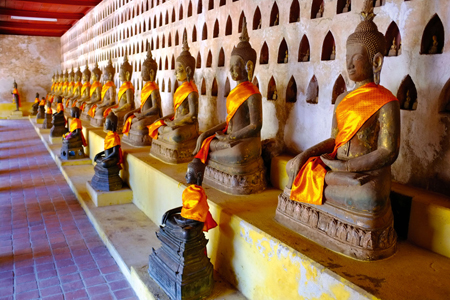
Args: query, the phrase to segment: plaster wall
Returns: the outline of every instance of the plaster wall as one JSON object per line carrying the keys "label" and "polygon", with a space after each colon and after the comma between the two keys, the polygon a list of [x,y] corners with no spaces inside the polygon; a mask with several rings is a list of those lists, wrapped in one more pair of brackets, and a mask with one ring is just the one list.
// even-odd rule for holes
{"label": "plaster wall", "polygon": [[[171,63],[181,51],[182,37],[185,29],[192,56],[201,58],[201,67],[196,69],[194,78],[200,92],[204,79],[207,93],[200,96],[199,105],[200,130],[204,130],[225,119],[225,81],[229,78],[231,90],[235,86],[229,75],[228,66],[232,49],[239,41],[238,24],[242,13],[246,16],[251,44],[258,54],[255,74],[263,99],[263,139],[275,138],[287,151],[295,154],[306,149],[329,136],[334,106],[331,102],[334,84],[339,75],[343,77],[348,89],[354,84],[348,80],[345,64],[346,40],[358,24],[362,1],[352,1],[351,12],[336,14],[337,0],[324,0],[324,17],[311,20],[312,0],[299,0],[300,17],[298,22],[289,23],[292,1],[254,0],[238,1],[226,0],[184,0],[180,1],[146,0],[106,0],[96,7],[61,38],[61,68],[69,68],[88,60],[92,69],[96,58],[102,68],[106,66],[108,54],[112,54],[112,59],[117,71],[123,60],[123,55],[126,50],[135,69],[132,80],[136,88],[136,104],[140,101],[140,90],[143,84],[139,69],[146,55],[146,44],[150,44],[153,56],[160,66],[157,77],[161,92],[163,114],[172,113],[175,78]],[[450,42],[449,29],[450,3],[445,0],[417,1],[387,0],[383,6],[375,8],[375,21],[380,32],[385,33],[392,21],[398,26],[402,41],[402,54],[396,57],[386,57],[380,83],[396,94],[403,79],[409,74],[417,90],[417,110],[402,110],[402,140],[399,158],[392,168],[395,180],[449,195],[450,173],[450,141],[448,134],[450,114],[440,112],[439,94],[450,77]],[[445,42],[442,54],[430,55],[420,55],[420,46],[424,29],[435,13],[439,15],[445,30]],[[321,56],[325,37],[329,31],[333,35],[336,49],[336,60],[322,61]],[[317,79],[319,87],[318,104],[306,103],[306,96],[310,80],[314,75]],[[304,34],[309,39],[311,57],[309,62],[298,62],[300,42]],[[286,102],[286,90],[290,78],[294,78],[297,89],[296,102]],[[277,63],[278,54],[283,38],[286,42],[289,56],[288,63]],[[275,100],[267,100],[269,80],[273,77],[279,97]],[[260,65],[259,59],[264,42],[268,45],[269,64]],[[276,3],[279,11],[279,25],[270,26],[271,14]],[[253,30],[254,16],[258,8],[261,14],[261,29]],[[222,47],[225,55],[224,66],[218,67],[219,53]],[[211,94],[214,77],[218,85],[217,97]],[[231,35],[226,35],[226,25],[229,17],[232,24]],[[212,55],[212,67],[205,67],[209,51]],[[216,19],[219,26],[218,37],[213,37]],[[207,28],[206,40],[201,39],[205,23]],[[192,15],[188,16],[189,6],[192,6]],[[116,88],[121,85],[116,75]],[[201,13],[197,13],[200,2],[202,6]],[[195,26],[196,41],[192,38]],[[214,9],[209,9],[210,3],[214,4]]]}
{"label": "plaster wall", "polygon": [[29,102],[34,102],[36,93],[40,93],[40,97],[45,96],[51,85],[51,77],[60,64],[61,39],[54,37],[44,37],[13,35],[0,35],[0,51],[2,58],[0,61],[0,104],[8,104],[12,102],[13,79],[17,82],[20,96],[22,103]]}

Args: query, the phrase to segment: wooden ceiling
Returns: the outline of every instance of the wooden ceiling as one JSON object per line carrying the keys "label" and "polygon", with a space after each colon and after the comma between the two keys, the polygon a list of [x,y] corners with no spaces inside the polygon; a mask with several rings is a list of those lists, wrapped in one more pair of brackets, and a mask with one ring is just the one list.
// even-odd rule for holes
{"label": "wooden ceiling", "polygon": [[[13,0],[0,0],[0,34],[40,36],[45,36],[60,37],[95,6],[103,0],[23,0],[19,1]],[[48,18],[56,18],[57,22],[42,21],[20,20],[12,19],[11,16]]]}

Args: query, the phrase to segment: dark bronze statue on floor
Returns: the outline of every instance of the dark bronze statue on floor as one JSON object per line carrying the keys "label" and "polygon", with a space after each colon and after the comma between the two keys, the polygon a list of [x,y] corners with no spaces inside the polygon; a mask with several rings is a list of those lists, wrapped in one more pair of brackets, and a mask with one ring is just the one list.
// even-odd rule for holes
{"label": "dark bronze statue on floor", "polygon": [[53,115],[52,123],[53,125],[50,132],[50,136],[53,137],[60,137],[67,133],[66,120],[64,114],[64,108],[62,102],[62,97],[60,96],[55,96],[56,103],[57,107],[56,111]]}
{"label": "dark bronze statue on floor", "polygon": [[149,135],[148,126],[152,124],[162,116],[161,107],[161,100],[158,86],[155,82],[156,75],[158,68],[156,61],[152,57],[150,47],[148,47],[147,58],[143,63],[141,75],[143,80],[146,82],[141,91],[141,103],[139,108],[130,112],[125,115],[125,124],[123,128],[123,140],[128,143],[134,146],[142,146],[151,145],[152,140]]}
{"label": "dark bronze statue on floor", "polygon": [[357,83],[353,91],[343,93],[337,99],[333,116],[332,133],[330,138],[308,149],[289,162],[287,166],[289,181],[285,190],[279,197],[276,219],[283,224],[322,245],[323,246],[361,260],[375,260],[391,256],[396,250],[396,234],[393,227],[393,216],[389,199],[391,182],[391,166],[398,156],[400,140],[400,118],[399,103],[390,91],[380,85],[380,74],[383,63],[383,54],[386,50],[385,39],[373,21],[374,15],[371,0],[366,0],[361,22],[347,40],[347,70],[350,79]]}
{"label": "dark bronze statue on floor", "polygon": [[174,113],[160,119],[148,127],[150,135],[153,139],[151,151],[152,155],[168,163],[180,163],[190,161],[193,157],[192,153],[195,148],[196,141],[199,133],[198,114],[198,90],[194,82],[195,58],[190,54],[185,32],[183,40],[183,50],[176,61],[176,77],[178,81],[182,82],[182,85],[178,87],[173,96],[174,109]]}
{"label": "dark bronze statue on floor", "polygon": [[205,165],[198,159],[194,159],[188,166],[186,177],[187,186],[182,195],[183,206],[168,211],[164,214],[160,230],[156,234],[162,245],[159,249],[153,251],[149,258],[149,274],[164,290],[171,299],[203,299],[211,293],[213,288],[213,267],[206,253],[206,248],[207,241],[202,231],[207,231],[217,226],[209,211],[206,194],[201,186]]}
{"label": "dark bronze statue on floor", "polygon": [[60,158],[63,160],[76,159],[80,159],[85,158],[85,155],[83,146],[87,146],[82,130],[82,123],[79,118],[80,114],[80,110],[76,107],[71,107],[71,116],[69,132],[63,135],[62,140],[63,144],[62,145]]}
{"label": "dark bronze statue on floor", "polygon": [[230,71],[232,79],[237,81],[237,86],[229,94],[226,101],[227,115],[226,121],[202,133],[197,140],[197,146],[194,152],[199,159],[206,163],[205,182],[218,189],[233,194],[250,194],[262,191],[266,185],[264,164],[261,155],[262,148],[261,144],[262,112],[262,100],[261,95],[257,87],[251,83],[257,56],[256,51],[250,46],[245,19],[244,19],[240,43],[232,50],[230,64]]}
{"label": "dark bronze statue on floor", "polygon": [[95,174],[91,181],[91,185],[94,189],[102,191],[112,191],[121,189],[123,185],[123,182],[119,175],[121,169],[121,165],[123,162],[120,137],[116,131],[117,127],[118,119],[114,112],[110,112],[105,121],[105,127],[108,132],[104,141],[104,151],[100,152],[95,156],[94,160],[96,163],[95,169]]}

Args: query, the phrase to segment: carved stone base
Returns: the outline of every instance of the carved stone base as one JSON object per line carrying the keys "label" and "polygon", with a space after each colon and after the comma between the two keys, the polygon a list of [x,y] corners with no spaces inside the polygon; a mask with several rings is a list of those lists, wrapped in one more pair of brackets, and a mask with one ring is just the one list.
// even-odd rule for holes
{"label": "carved stone base", "polygon": [[119,177],[120,167],[117,165],[109,168],[105,168],[99,164],[96,164],[95,169],[94,167],[95,174],[92,179],[91,186],[95,189],[101,191],[113,191],[121,189],[123,185],[123,182],[120,176]]}
{"label": "carved stone base", "polygon": [[205,249],[207,242],[202,231],[203,223],[197,222],[190,224],[191,226],[182,227],[176,224],[172,215],[167,222],[165,227],[162,227],[156,235],[163,245],[157,250],[152,249],[152,253],[149,258],[149,266],[148,271],[150,275],[162,288],[172,300],[186,300],[203,299],[210,295],[213,289],[213,267],[209,259],[205,253]]}
{"label": "carved stone base", "polygon": [[52,137],[60,137],[67,132],[67,129],[65,123],[65,119],[63,115],[59,115],[57,114],[53,116],[53,120],[52,121],[53,127],[51,128],[50,135]]}
{"label": "carved stone base", "polygon": [[224,192],[235,195],[245,195],[257,193],[263,191],[266,187],[266,179],[265,172],[266,172],[262,158],[257,159],[244,165],[235,166],[231,165],[225,165],[212,160],[213,159],[208,160],[204,175],[204,180],[208,185]]}
{"label": "carved stone base", "polygon": [[[334,207],[326,203],[323,205],[313,205],[290,200],[290,190],[287,189],[279,195],[275,219],[282,224],[287,227],[310,239],[324,247],[351,257],[356,259],[370,261],[386,258],[393,255],[396,251],[396,233],[393,227],[393,217],[392,210],[389,202],[384,210],[375,215],[371,214],[359,214],[336,207]],[[337,214],[347,216],[345,220],[336,217]],[[373,224],[369,227],[367,224]]]}
{"label": "carved stone base", "polygon": [[193,139],[182,143],[169,143],[165,141],[157,140],[153,140],[152,145],[150,152],[151,155],[167,163],[175,164],[187,162],[191,161],[193,158],[192,152],[194,151],[196,144],[197,139]]}
{"label": "carved stone base", "polygon": [[98,128],[103,126],[105,119],[104,120],[103,116],[100,118],[96,116],[94,117],[96,118],[90,118],[90,125],[94,127],[97,127]]}
{"label": "carved stone base", "polygon": [[46,114],[42,126],[43,129],[48,129],[52,128],[53,125],[52,124],[53,115],[51,114]]}
{"label": "carved stone base", "polygon": [[144,131],[131,130],[128,134],[128,136],[124,134],[122,137],[122,141],[125,142],[130,145],[135,146],[148,146],[152,145],[152,140],[153,140],[148,134],[148,129],[146,135]]}
{"label": "carved stone base", "polygon": [[80,119],[84,121],[90,122],[91,117],[87,114],[89,113],[83,111],[81,114]]}
{"label": "carved stone base", "polygon": [[65,139],[64,138],[63,143],[61,149],[61,153],[60,157],[62,161],[63,160],[84,159],[85,157],[84,149],[82,145],[81,141],[75,141],[71,142]]}

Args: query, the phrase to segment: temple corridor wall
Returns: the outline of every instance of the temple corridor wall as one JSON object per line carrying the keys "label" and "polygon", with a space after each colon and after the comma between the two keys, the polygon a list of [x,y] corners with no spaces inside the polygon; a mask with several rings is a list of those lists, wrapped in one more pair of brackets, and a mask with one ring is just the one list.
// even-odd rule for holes
{"label": "temple corridor wall", "polygon": [[35,94],[39,93],[41,97],[46,95],[51,86],[51,81],[52,73],[60,67],[61,39],[54,37],[43,37],[12,35],[0,35],[0,52],[1,56],[0,65],[0,104],[12,103],[12,92],[14,78],[18,84],[20,97],[22,102],[34,102]]}
{"label": "temple corridor wall", "polygon": [[[180,51],[185,30],[191,53],[198,60],[194,78],[200,93],[199,129],[204,130],[226,119],[225,99],[230,89],[236,87],[228,72],[231,49],[238,43],[243,16],[246,16],[251,44],[258,54],[254,80],[263,95],[263,139],[274,138],[287,152],[297,153],[330,136],[333,101],[342,90],[353,88],[346,72],[346,40],[359,23],[362,1],[353,0],[348,12],[344,12],[346,0],[180,0],[105,0],[91,11],[61,38],[61,68],[84,66],[86,59],[92,69],[96,59],[103,69],[110,54],[117,72],[126,51],[134,68],[132,81],[136,88],[136,103],[140,101],[140,90],[143,84],[140,74],[141,65],[145,57],[148,43],[159,66],[157,81],[160,87],[164,115],[172,112],[172,97],[177,85],[174,74],[174,62]],[[380,82],[399,97],[401,104],[402,136],[400,155],[393,167],[394,180],[450,195],[450,147],[449,129],[450,123],[450,35],[450,3],[446,0],[381,0],[381,6],[375,8],[375,22],[394,50],[385,59]],[[320,17],[320,4],[323,3],[323,16]],[[122,84],[115,78],[117,88]]]}

